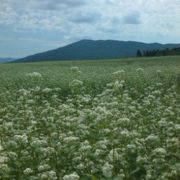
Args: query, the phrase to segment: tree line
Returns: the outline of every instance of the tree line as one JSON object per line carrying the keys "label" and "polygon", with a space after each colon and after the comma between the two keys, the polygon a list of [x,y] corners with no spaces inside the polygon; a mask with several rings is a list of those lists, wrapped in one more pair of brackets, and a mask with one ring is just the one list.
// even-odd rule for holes
{"label": "tree line", "polygon": [[136,55],[138,57],[145,57],[160,56],[165,56],[176,55],[180,55],[180,46],[179,48],[175,48],[171,49],[167,48],[163,50],[156,49],[150,50],[146,50],[142,51],[138,49]]}

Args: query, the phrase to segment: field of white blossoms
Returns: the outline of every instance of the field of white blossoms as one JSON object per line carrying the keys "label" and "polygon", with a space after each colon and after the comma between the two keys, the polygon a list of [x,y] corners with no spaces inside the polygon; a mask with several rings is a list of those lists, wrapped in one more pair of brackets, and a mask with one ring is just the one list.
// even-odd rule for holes
{"label": "field of white blossoms", "polygon": [[141,59],[133,59],[118,61],[59,62],[19,64],[0,64],[0,70],[0,179],[5,180],[104,180],[177,180],[180,178],[180,123],[180,57],[169,57],[167,58]]}

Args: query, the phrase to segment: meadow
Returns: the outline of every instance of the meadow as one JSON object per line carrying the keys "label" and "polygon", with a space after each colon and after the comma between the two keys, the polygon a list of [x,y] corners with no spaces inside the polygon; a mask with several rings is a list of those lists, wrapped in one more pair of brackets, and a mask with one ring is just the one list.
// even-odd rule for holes
{"label": "meadow", "polygon": [[0,179],[6,180],[54,180],[58,179],[67,180],[107,180],[178,180],[180,176],[180,138],[179,140],[180,129],[180,56],[170,56],[168,57],[136,58],[109,60],[47,62],[35,63],[16,63],[0,64]]}

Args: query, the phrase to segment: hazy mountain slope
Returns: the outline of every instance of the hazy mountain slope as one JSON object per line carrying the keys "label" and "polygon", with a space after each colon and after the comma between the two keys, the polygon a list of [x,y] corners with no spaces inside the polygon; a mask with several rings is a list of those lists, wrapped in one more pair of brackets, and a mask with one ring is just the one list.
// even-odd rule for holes
{"label": "hazy mountain slope", "polygon": [[9,57],[5,58],[0,58],[0,62],[10,62],[16,59],[12,58],[7,58]]}
{"label": "hazy mountain slope", "polygon": [[136,53],[138,49],[142,50],[147,50],[160,49],[180,47],[180,44],[165,44],[153,43],[149,44],[140,42],[128,41],[103,40],[94,41],[92,40],[82,40],[77,42],[76,42],[63,47],[45,52],[40,53],[33,55],[17,60],[19,62],[26,62],[39,61],[60,60],[69,60],[96,59],[107,59],[114,58],[127,57],[131,57],[136,56]]}

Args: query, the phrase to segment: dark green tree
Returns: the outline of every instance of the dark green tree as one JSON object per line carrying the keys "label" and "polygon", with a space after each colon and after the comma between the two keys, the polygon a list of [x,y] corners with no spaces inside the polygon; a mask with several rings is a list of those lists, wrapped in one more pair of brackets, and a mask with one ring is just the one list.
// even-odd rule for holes
{"label": "dark green tree", "polygon": [[138,57],[142,57],[142,54],[140,50],[138,48],[136,55]]}

